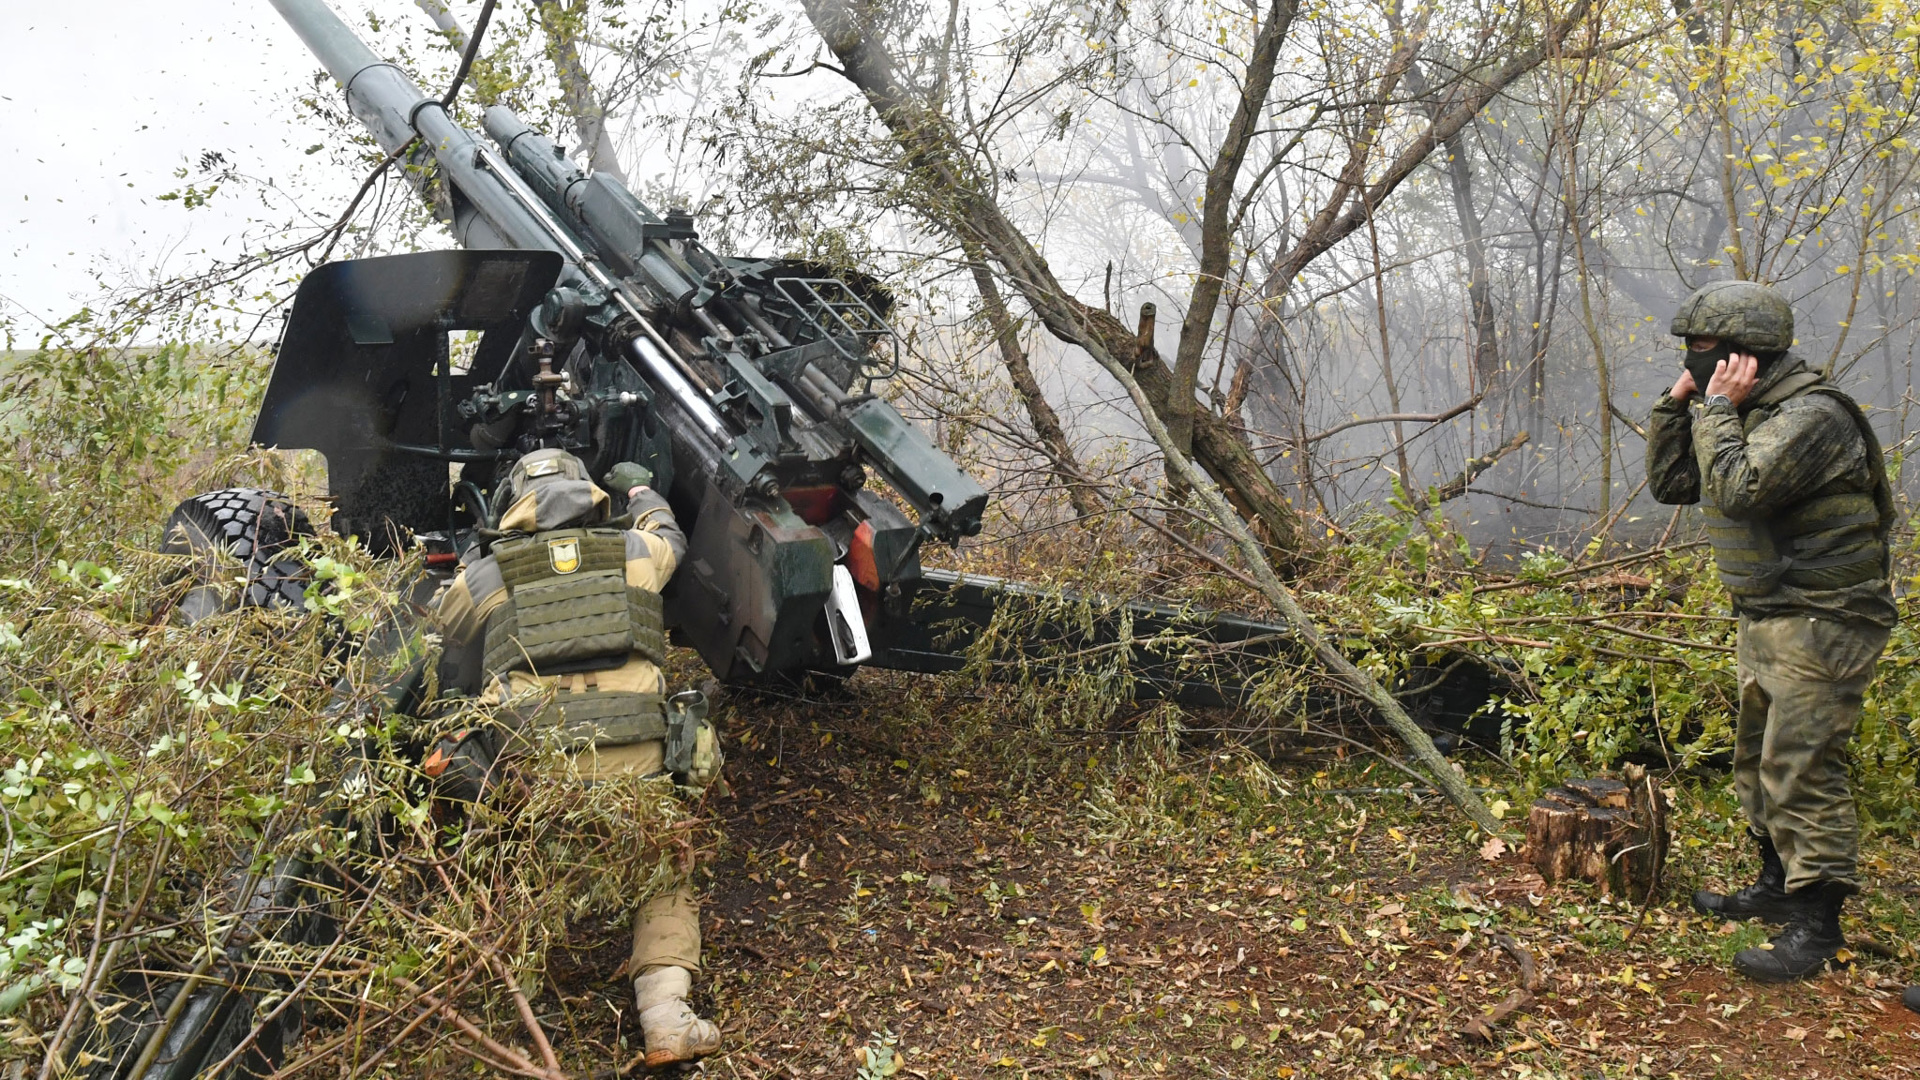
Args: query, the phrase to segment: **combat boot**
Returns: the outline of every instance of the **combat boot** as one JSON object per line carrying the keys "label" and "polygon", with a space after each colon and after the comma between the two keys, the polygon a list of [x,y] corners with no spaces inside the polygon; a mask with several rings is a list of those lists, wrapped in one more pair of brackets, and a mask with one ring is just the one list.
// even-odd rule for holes
{"label": "combat boot", "polygon": [[720,1046],[720,1033],[716,1025],[697,1016],[686,999],[691,987],[691,974],[684,968],[663,966],[651,968],[634,980],[638,1015],[646,1050],[645,1063],[649,1070],[676,1063],[691,1062],[717,1052]]}
{"label": "combat boot", "polygon": [[1903,996],[1903,1002],[1907,1008],[1920,1014],[1920,985],[1907,987]]}
{"label": "combat boot", "polygon": [[1758,847],[1761,859],[1761,870],[1758,878],[1754,883],[1731,894],[1722,894],[1703,889],[1695,891],[1692,899],[1693,907],[1701,914],[1734,921],[1743,921],[1757,917],[1774,925],[1786,924],[1794,912],[1785,887],[1785,868],[1769,835],[1759,832],[1750,832]]}
{"label": "combat boot", "polygon": [[1809,978],[1821,973],[1845,946],[1840,924],[1840,915],[1845,899],[1856,890],[1851,884],[1834,881],[1818,881],[1788,894],[1788,901],[1794,910],[1786,926],[1765,945],[1740,951],[1733,959],[1735,970],[1756,981],[1766,983],[1785,983]]}

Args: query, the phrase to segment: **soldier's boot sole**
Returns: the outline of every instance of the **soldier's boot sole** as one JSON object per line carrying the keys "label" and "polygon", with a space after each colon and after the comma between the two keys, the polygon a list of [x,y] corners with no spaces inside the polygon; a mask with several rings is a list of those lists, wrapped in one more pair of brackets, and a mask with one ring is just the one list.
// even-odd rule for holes
{"label": "soldier's boot sole", "polygon": [[1910,1010],[1920,1014],[1920,986],[1908,986],[1904,992],[1903,1004]]}
{"label": "soldier's boot sole", "polygon": [[662,1003],[644,1012],[639,1017],[646,1047],[645,1066],[651,1070],[677,1064],[690,1063],[716,1053],[721,1047],[720,1033],[716,1025],[698,1017],[684,1001]]}

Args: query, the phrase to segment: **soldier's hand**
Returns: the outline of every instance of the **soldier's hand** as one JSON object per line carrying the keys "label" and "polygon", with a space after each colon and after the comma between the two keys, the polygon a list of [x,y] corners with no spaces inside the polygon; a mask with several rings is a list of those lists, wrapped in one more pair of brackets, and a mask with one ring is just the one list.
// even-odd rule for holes
{"label": "soldier's hand", "polygon": [[626,491],[631,498],[633,491],[651,485],[653,478],[651,470],[636,463],[623,461],[612,467],[606,477],[607,485],[611,490]]}
{"label": "soldier's hand", "polygon": [[1684,402],[1690,399],[1698,390],[1697,386],[1690,371],[1683,369],[1668,395],[1675,401]]}
{"label": "soldier's hand", "polygon": [[1706,390],[1708,396],[1725,395],[1736,409],[1742,405],[1757,382],[1758,368],[1758,358],[1748,353],[1734,352],[1725,360],[1719,362]]}

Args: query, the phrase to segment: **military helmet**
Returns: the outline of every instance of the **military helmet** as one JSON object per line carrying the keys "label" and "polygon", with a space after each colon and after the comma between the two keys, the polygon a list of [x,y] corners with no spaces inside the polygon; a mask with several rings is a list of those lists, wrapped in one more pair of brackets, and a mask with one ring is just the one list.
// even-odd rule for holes
{"label": "military helmet", "polygon": [[534,487],[556,480],[591,480],[584,463],[574,455],[562,449],[549,448],[534,451],[524,455],[517,460],[497,489],[494,498],[494,513],[496,517]]}
{"label": "military helmet", "polygon": [[1794,318],[1788,301],[1778,290],[1760,283],[1745,281],[1723,281],[1709,284],[1696,291],[1681,303],[1671,322],[1670,334],[1681,337],[1715,337],[1756,352],[1785,352],[1794,341]]}

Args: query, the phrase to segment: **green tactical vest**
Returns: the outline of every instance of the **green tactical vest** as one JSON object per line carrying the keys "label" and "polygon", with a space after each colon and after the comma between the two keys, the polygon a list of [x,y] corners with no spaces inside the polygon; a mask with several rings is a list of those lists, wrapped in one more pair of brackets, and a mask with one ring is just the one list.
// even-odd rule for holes
{"label": "green tactical vest", "polygon": [[1858,404],[1813,372],[1803,372],[1786,378],[1755,401],[1756,409],[1768,409],[1806,393],[1823,393],[1845,406],[1863,437],[1873,489],[1857,490],[1849,480],[1838,480],[1775,516],[1762,521],[1735,521],[1703,502],[1713,554],[1723,583],[1735,600],[1765,598],[1782,585],[1811,590],[1835,590],[1890,576],[1889,536],[1896,516],[1880,445]]}
{"label": "green tactical vest", "polygon": [[[626,584],[626,537],[623,529],[602,527],[551,530],[496,541],[492,547],[508,596],[489,618],[485,631],[484,664],[488,673],[499,678],[516,671],[545,676],[608,670],[624,665],[635,653],[658,665],[664,661],[665,645],[662,603],[659,594]],[[544,716],[543,722],[558,724],[570,745],[618,746],[665,737],[664,702],[660,694],[597,690],[589,673],[586,692],[557,691],[554,702],[556,715]]]}

